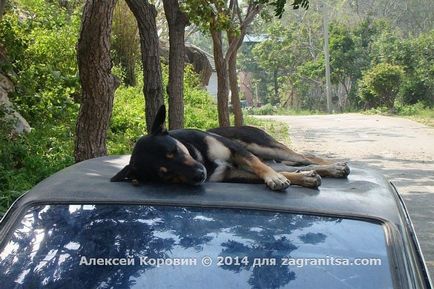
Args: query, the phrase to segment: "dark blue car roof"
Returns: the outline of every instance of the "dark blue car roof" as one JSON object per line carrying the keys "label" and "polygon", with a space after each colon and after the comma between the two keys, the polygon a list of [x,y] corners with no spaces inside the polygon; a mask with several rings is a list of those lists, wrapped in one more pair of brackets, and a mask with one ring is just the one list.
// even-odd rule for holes
{"label": "dark blue car roof", "polygon": [[197,186],[157,184],[149,184],[136,187],[127,182],[113,183],[108,180],[129,162],[129,156],[113,156],[93,159],[76,164],[57,173],[43,181],[33,188],[18,201],[15,207],[27,206],[31,204],[64,203],[110,203],[178,205],[232,207],[274,210],[287,210],[297,212],[373,218],[399,224],[399,217],[395,194],[390,184],[377,172],[363,168],[351,167],[352,171],[347,179],[338,179],[324,178],[321,187],[317,190],[292,186],[283,192],[274,192],[259,184],[207,183]]}
{"label": "dark blue car roof", "polygon": [[48,204],[130,204],[201,207],[232,208],[279,211],[295,213],[361,219],[382,224],[390,251],[391,266],[400,272],[395,274],[395,284],[401,284],[398,288],[430,288],[425,266],[407,214],[397,193],[391,185],[377,172],[361,167],[350,166],[352,171],[347,179],[338,179],[324,178],[320,188],[316,190],[292,186],[283,192],[274,192],[259,184],[207,183],[197,186],[158,184],[148,184],[135,187],[129,183],[112,183],[109,179],[129,162],[129,156],[113,156],[94,159],[78,163],[55,174],[40,183],[15,202],[0,224],[0,242],[4,239],[18,221],[31,207]]}

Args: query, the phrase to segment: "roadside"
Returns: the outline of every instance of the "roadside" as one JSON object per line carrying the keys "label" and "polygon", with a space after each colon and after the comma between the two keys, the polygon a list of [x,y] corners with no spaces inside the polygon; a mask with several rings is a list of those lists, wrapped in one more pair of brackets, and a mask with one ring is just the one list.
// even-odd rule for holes
{"label": "roadside", "polygon": [[376,115],[350,114],[338,114],[336,115],[287,116],[258,116],[258,118],[286,122],[290,128],[291,147],[300,152],[313,153],[324,157],[350,161],[353,165],[359,163],[379,170],[397,186],[405,201],[416,229],[432,278],[434,279],[434,159],[434,128],[416,122],[408,119]]}

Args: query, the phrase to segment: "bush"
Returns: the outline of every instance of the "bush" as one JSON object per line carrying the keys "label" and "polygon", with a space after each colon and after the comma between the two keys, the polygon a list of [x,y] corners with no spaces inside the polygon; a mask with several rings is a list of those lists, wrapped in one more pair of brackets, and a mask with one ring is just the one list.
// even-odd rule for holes
{"label": "bush", "polygon": [[390,109],[392,109],[397,95],[398,94],[403,74],[403,69],[399,66],[386,63],[380,63],[369,70],[364,74],[362,79],[359,82],[359,96],[365,103],[365,108],[371,108],[381,106],[385,106]]}
{"label": "bush", "polygon": [[74,95],[78,94],[79,86],[76,59],[76,44],[79,32],[80,20],[78,13],[71,14],[57,4],[41,0],[23,1],[22,5],[25,9],[14,7],[5,14],[0,24],[0,44],[5,47],[9,60],[1,66],[2,70],[13,74],[16,85],[16,92],[9,96],[18,110],[31,125],[52,120],[62,120],[69,112],[77,110],[77,106],[73,101]]}
{"label": "bush", "polygon": [[412,105],[408,105],[397,102],[395,106],[396,112],[398,114],[404,116],[411,116],[418,115],[425,111],[425,110],[429,110],[426,107],[422,102],[418,102]]}
{"label": "bush", "polygon": [[401,85],[399,96],[400,94],[400,100],[402,103],[412,105],[421,102],[428,106],[431,106],[433,102],[431,95],[432,93],[429,85],[426,80],[419,79],[416,75],[412,77],[408,77]]}
{"label": "bush", "polygon": [[432,107],[434,104],[434,29],[429,32],[421,35],[417,38],[409,40],[411,51],[414,56],[413,66],[414,68],[406,72],[406,80],[402,88],[401,97],[402,101],[407,104],[414,104],[421,101],[424,105]]}
{"label": "bush", "polygon": [[272,105],[272,104],[269,103],[260,107],[254,107],[248,108],[245,110],[248,114],[253,115],[273,115],[277,113],[278,109],[277,107]]}
{"label": "bush", "polygon": [[75,126],[75,122],[66,122],[66,123],[54,125],[49,125],[33,128],[29,134],[18,136],[8,134],[10,127],[0,126],[0,214],[8,208],[15,199],[17,197],[40,181],[57,171],[74,163],[73,152],[74,140],[73,133]]}
{"label": "bush", "polygon": [[410,38],[404,39],[395,33],[385,33],[378,38],[375,43],[375,52],[372,57],[374,63],[382,62],[386,62],[398,65],[403,69],[405,73],[402,80],[402,84],[400,88],[399,96],[399,100],[405,104],[414,104],[421,102],[428,107],[434,105],[434,50],[431,48],[434,47],[434,29],[429,32],[424,33],[415,38]]}
{"label": "bush", "polygon": [[[192,67],[188,65],[185,70],[184,85],[185,118],[185,127],[191,128],[204,129],[204,130],[218,126],[218,113],[216,103],[208,93],[201,85],[199,76],[194,72]],[[165,68],[165,73],[169,74]]]}

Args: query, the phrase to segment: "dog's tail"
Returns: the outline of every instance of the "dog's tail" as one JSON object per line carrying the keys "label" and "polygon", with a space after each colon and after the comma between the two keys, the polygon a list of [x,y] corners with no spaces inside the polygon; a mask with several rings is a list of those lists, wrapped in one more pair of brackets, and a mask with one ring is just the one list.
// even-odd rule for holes
{"label": "dog's tail", "polygon": [[126,166],[114,176],[109,180],[112,182],[120,182],[131,179],[132,177],[132,172],[131,165],[129,164]]}

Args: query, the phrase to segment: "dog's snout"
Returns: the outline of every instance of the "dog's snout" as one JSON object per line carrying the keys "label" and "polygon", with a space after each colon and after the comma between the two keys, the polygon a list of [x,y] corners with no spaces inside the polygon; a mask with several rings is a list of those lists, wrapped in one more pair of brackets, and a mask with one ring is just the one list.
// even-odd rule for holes
{"label": "dog's snout", "polygon": [[203,169],[198,169],[195,174],[193,178],[193,180],[194,182],[199,184],[200,183],[204,182],[206,179],[206,171]]}

